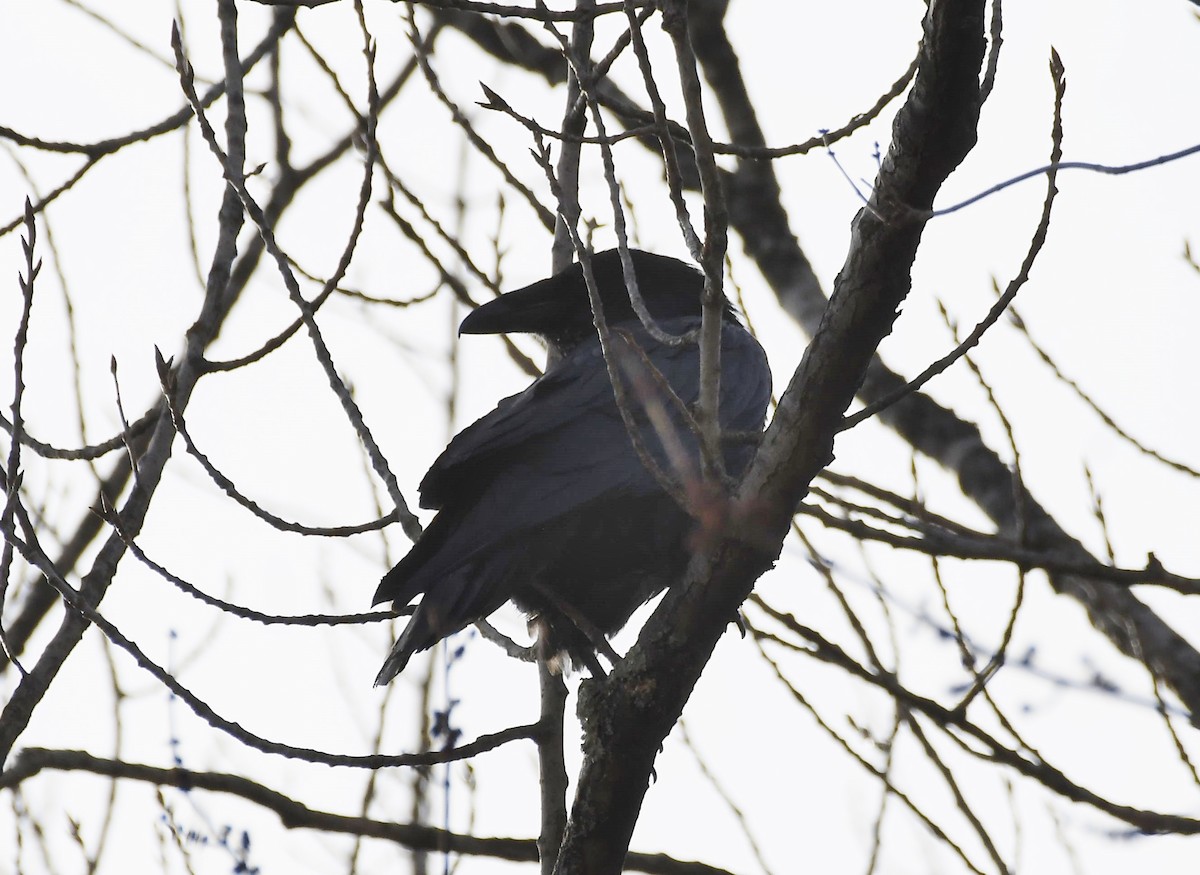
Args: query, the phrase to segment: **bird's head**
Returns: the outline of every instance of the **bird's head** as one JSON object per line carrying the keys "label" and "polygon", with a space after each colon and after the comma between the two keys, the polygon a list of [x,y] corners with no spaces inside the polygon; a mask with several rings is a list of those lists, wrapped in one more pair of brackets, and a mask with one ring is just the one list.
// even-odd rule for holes
{"label": "bird's head", "polygon": [[[554,353],[562,354],[579,343],[594,336],[593,317],[582,266],[577,262],[561,272],[523,288],[505,294],[479,307],[464,319],[459,334],[533,333],[542,337]],[[684,262],[669,257],[631,249],[630,254],[640,293],[651,316],[657,321],[686,316],[700,317],[704,275]],[[638,319],[630,301],[618,250],[613,249],[591,255],[591,266],[607,322],[613,326]],[[724,305],[725,319],[735,319],[727,300]]]}

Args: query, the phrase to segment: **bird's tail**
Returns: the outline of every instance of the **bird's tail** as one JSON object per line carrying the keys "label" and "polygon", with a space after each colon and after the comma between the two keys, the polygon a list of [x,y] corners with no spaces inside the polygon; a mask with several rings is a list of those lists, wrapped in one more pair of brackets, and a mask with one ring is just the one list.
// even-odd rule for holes
{"label": "bird's tail", "polygon": [[385,685],[404,669],[411,657],[417,652],[428,649],[442,639],[462,629],[477,618],[488,615],[502,604],[505,598],[496,594],[505,591],[500,584],[505,572],[505,563],[498,561],[499,557],[492,557],[492,561],[486,564],[468,560],[432,585],[422,582],[407,585],[424,594],[402,634],[396,641],[375,680],[375,686]]}
{"label": "bird's tail", "polygon": [[393,646],[374,681],[374,686],[378,687],[386,685],[404,669],[411,657],[420,648],[412,642],[414,625],[411,622]]}

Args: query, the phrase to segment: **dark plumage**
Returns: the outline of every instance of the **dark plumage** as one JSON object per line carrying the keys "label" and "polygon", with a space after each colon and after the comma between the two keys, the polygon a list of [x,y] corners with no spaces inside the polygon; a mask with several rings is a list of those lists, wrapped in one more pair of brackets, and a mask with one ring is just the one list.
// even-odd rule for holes
{"label": "dark plumage", "polygon": [[[381,581],[373,600],[403,606],[424,595],[375,681],[384,685],[403,669],[411,656],[511,601],[541,621],[554,651],[565,651],[575,661],[596,666],[593,643],[596,630],[608,636],[622,627],[639,606],[682,576],[689,562],[689,536],[696,524],[665,491],[637,455],[619,411],[597,337],[581,267],[577,264],[560,273],[483,305],[463,319],[460,334],[524,332],[541,335],[551,349],[546,373],[521,393],[500,401],[497,408],[455,436],[420,484],[421,506],[440,510],[411,551]],[[631,307],[617,250],[594,254],[591,263],[610,330],[632,337],[686,405],[698,399],[699,354],[697,345],[668,346],[650,338]],[[727,303],[722,326],[721,420],[724,430],[760,431],[770,394],[770,374],[760,345],[742,328]],[[640,293],[661,329],[677,335],[700,325],[703,276],[681,261],[631,250]],[[630,390],[626,409],[633,412],[645,451],[678,479],[657,432],[646,420],[644,405],[652,395],[671,418],[674,432],[694,465],[698,455],[696,441],[653,380]],[[754,451],[750,443],[727,443],[723,457],[729,473],[739,475]]]}

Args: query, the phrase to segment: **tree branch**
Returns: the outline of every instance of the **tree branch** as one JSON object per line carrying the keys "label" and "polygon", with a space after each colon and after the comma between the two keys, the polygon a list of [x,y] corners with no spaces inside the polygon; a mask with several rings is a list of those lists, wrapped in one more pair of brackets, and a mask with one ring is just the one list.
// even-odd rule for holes
{"label": "tree branch", "polygon": [[934,0],[927,14],[920,70],[909,98],[895,121],[893,142],[883,163],[871,202],[854,221],[852,245],[820,327],[785,393],[760,450],[735,497],[734,533],[712,557],[696,556],[685,585],[671,589],[644,628],[636,646],[604,684],[586,683],[581,690],[585,759],[557,873],[619,873],[659,746],[678,718],[717,641],[758,578],[778,554],[794,510],[814,475],[829,462],[840,417],[851,401],[880,340],[889,332],[897,309],[910,288],[910,274],[924,222],[911,211],[929,208],[941,183],[974,145],[980,102],[978,78],[984,51],[982,0]]}

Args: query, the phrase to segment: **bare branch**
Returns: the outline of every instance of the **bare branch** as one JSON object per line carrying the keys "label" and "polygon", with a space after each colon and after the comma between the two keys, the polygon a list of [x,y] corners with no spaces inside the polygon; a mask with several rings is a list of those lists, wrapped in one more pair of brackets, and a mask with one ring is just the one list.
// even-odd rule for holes
{"label": "bare branch", "polygon": [[[909,271],[920,237],[920,222],[900,219],[930,204],[941,183],[974,144],[979,108],[978,76],[983,53],[983,0],[951,0],[929,6],[922,63],[910,97],[896,120],[895,137],[875,190],[873,210],[864,210],[856,220],[854,242],[824,320],[781,402],[760,450],[735,498],[743,503],[731,527],[732,537],[712,557],[697,556],[689,569],[688,584],[670,590],[643,629],[639,641],[600,689],[594,683],[581,690],[581,713],[585,715],[584,763],[558,871],[619,872],[659,745],[677,719],[720,634],[778,550],[795,507],[815,473],[827,464],[839,420],[909,287]],[[894,217],[891,224],[878,220],[878,214]]]}
{"label": "bare branch", "polygon": [[[335,367],[328,348],[316,323],[311,306],[302,295],[288,261],[277,244],[268,218],[246,189],[240,172],[235,164],[231,164],[232,154],[227,157],[218,143],[195,93],[190,65],[183,54],[176,30],[173,40],[181,84],[195,112],[206,141],[221,165],[223,174],[240,203],[257,227],[267,251],[275,261],[291,299],[298,307],[313,345],[315,354],[325,373],[332,390],[340,402],[348,420],[370,455],[373,467],[387,487],[406,534],[415,542],[422,530],[419,521],[407,506],[393,472],[365,422],[357,405]],[[368,114],[366,128],[367,153],[358,209],[350,241],[339,262],[339,271],[331,281],[332,285],[349,262],[369,197],[375,150],[374,131],[374,111]]]}

